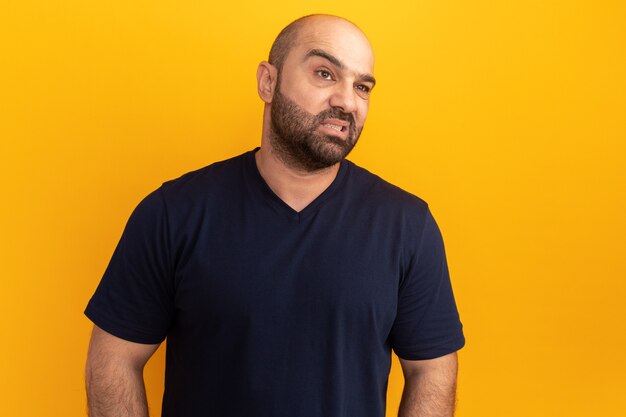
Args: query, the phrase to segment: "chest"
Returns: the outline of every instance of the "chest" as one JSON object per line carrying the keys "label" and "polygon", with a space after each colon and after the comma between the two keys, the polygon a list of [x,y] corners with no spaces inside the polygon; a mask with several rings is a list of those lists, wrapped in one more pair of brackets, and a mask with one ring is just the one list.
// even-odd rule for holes
{"label": "chest", "polygon": [[186,242],[184,261],[177,266],[176,304],[182,325],[214,328],[249,328],[273,326],[289,328],[300,325],[310,326],[313,332],[335,326],[356,326],[385,338],[395,318],[399,277],[399,248],[389,236],[389,231],[367,222],[367,218],[346,220],[340,216],[326,216],[322,213],[300,222],[287,222],[283,219],[252,218],[234,213],[202,223],[194,237]]}

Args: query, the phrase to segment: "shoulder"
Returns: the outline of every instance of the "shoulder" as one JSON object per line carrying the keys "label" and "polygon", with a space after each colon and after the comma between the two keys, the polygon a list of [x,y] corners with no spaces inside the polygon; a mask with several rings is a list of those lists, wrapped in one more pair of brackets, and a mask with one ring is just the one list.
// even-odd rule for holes
{"label": "shoulder", "polygon": [[182,221],[190,216],[194,218],[209,209],[229,204],[228,202],[236,198],[236,190],[242,190],[245,180],[246,158],[253,157],[253,152],[248,152],[225,160],[219,161],[186,173],[177,178],[165,181],[156,189],[147,195],[140,203],[136,211],[157,211],[162,215],[166,216],[173,220],[177,219]]}
{"label": "shoulder", "polygon": [[352,191],[360,196],[364,204],[371,204],[382,207],[397,212],[408,212],[412,214],[420,213],[425,214],[428,210],[428,203],[422,198],[391,183],[362,167],[361,167],[350,161],[346,161],[349,165],[349,186]]}
{"label": "shoulder", "polygon": [[373,235],[377,236],[377,240],[384,240],[399,245],[403,271],[408,270],[411,263],[417,259],[423,250],[432,251],[435,246],[441,245],[441,235],[428,203],[420,197],[389,182],[365,169],[350,162],[348,187],[353,187],[349,193],[353,193],[354,203],[354,217],[365,221]]}
{"label": "shoulder", "polygon": [[201,168],[186,173],[177,178],[163,182],[161,189],[166,197],[190,197],[204,194],[212,191],[218,188],[227,188],[242,180],[246,159],[252,156],[250,151],[245,153],[225,160],[216,162]]}

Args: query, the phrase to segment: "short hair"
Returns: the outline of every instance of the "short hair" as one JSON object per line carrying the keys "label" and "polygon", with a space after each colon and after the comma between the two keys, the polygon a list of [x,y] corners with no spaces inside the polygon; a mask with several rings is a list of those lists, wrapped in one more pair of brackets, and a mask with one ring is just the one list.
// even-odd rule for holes
{"label": "short hair", "polygon": [[297,19],[285,27],[278,35],[274,41],[270,50],[268,61],[271,64],[276,67],[279,73],[282,69],[285,59],[292,48],[297,44],[298,32],[305,19],[315,15],[308,15]]}

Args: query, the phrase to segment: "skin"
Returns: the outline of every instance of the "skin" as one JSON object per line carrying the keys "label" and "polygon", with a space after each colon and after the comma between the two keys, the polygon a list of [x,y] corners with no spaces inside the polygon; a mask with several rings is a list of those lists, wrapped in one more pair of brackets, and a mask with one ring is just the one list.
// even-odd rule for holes
{"label": "skin", "polygon": [[148,410],[143,379],[143,369],[148,360],[158,348],[159,344],[142,344],[130,342],[112,335],[98,327],[94,325],[92,333],[87,357],[86,372],[86,387],[88,403],[88,413],[90,417],[148,417]]}
{"label": "skin", "polygon": [[[281,73],[280,88],[283,95],[311,114],[317,114],[333,107],[352,115],[358,130],[363,128],[369,109],[369,97],[363,95],[363,88],[373,88],[374,84],[371,80],[373,76],[374,57],[372,49],[365,35],[353,24],[342,19],[330,16],[313,16],[307,20],[298,35],[298,41],[286,57]],[[269,186],[282,200],[296,211],[300,211],[309,204],[331,184],[338,172],[339,162],[325,169],[309,172],[291,163],[271,145],[271,111],[278,80],[278,69],[264,60],[258,67],[257,74],[259,96],[265,103],[261,148],[256,154],[257,165],[261,174]],[[321,56],[309,55],[310,50],[323,51],[341,62],[341,68]],[[319,133],[336,134],[333,130],[320,124]],[[334,145],[329,144],[330,151]]]}
{"label": "skin", "polygon": [[[287,55],[281,72],[280,89],[282,95],[313,116],[329,109],[339,109],[350,117],[355,126],[350,128],[359,131],[363,128],[369,109],[369,94],[365,94],[365,89],[371,90],[374,85],[373,75],[374,59],[373,51],[365,35],[352,23],[333,16],[318,15],[307,18],[299,33],[297,42]],[[143,367],[159,346],[134,343],[115,337],[94,325],[87,360],[86,375],[89,415],[93,417],[147,417],[148,413],[143,380]],[[316,198],[332,183],[339,169],[339,163],[313,171],[305,169],[272,145],[271,111],[278,84],[278,69],[264,60],[257,69],[258,94],[265,103],[261,147],[255,156],[259,171],[270,188],[287,204],[296,211],[302,210]],[[457,354],[453,353],[442,357],[429,360],[400,360],[405,380],[399,417],[451,417],[454,411],[457,369]],[[346,133],[340,134],[321,123],[314,131],[322,135],[334,135],[337,140],[348,140]],[[328,153],[341,153],[343,147],[332,141],[326,141],[323,145]]]}
{"label": "skin", "polygon": [[428,360],[400,360],[405,382],[399,410],[398,417],[453,417],[455,409],[456,387],[458,364],[457,352],[437,358]]}

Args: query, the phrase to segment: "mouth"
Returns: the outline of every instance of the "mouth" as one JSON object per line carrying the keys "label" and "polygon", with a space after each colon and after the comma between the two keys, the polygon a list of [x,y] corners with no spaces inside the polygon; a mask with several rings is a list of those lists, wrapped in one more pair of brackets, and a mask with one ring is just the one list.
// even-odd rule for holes
{"label": "mouth", "polygon": [[324,123],[323,126],[325,126],[335,130],[340,131],[340,132],[345,130],[346,128],[345,126],[341,126],[328,123]]}
{"label": "mouth", "polygon": [[346,121],[338,119],[326,119],[322,121],[322,126],[330,132],[336,132],[343,133],[342,137],[347,134],[349,129],[350,123]]}

